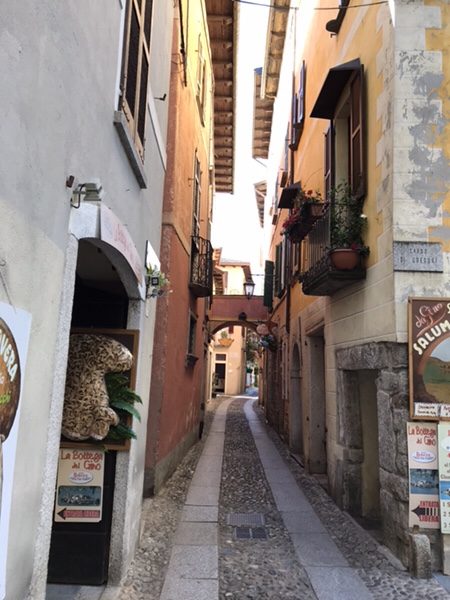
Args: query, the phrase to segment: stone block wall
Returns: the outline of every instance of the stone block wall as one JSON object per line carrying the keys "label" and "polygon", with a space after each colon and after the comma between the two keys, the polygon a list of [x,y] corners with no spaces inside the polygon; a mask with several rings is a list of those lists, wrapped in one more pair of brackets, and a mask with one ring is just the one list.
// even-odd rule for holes
{"label": "stone block wall", "polygon": [[[394,343],[370,343],[336,350],[337,386],[338,440],[343,449],[339,470],[342,474],[340,482],[332,492],[341,507],[353,514],[361,514],[363,445],[358,384],[358,371],[376,370],[376,380],[376,398],[377,402],[380,492],[380,509],[384,542],[406,566],[411,566],[411,531],[408,524],[409,503],[407,441],[406,426],[409,416],[408,371],[407,345]],[[432,569],[439,570],[441,563],[440,532],[436,530],[420,530],[430,538]]]}

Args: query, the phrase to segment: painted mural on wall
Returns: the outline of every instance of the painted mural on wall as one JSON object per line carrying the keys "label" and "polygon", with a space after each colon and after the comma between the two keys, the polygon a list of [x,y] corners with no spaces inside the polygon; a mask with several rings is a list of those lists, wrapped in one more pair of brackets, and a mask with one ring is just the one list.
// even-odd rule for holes
{"label": "painted mural on wall", "polygon": [[409,368],[410,390],[410,410],[412,418],[429,419],[450,418],[450,298],[409,298]]}
{"label": "painted mural on wall", "polygon": [[7,549],[15,461],[23,375],[25,367],[31,321],[31,317],[29,313],[0,302],[0,599],[5,598]]}
{"label": "painted mural on wall", "polygon": [[119,415],[109,406],[109,398],[105,380],[105,373],[118,373],[128,371],[133,363],[133,357],[130,351],[122,344],[113,338],[102,335],[80,334],[71,334],[70,341],[62,426],[62,433],[66,438],[79,441],[91,439],[96,440],[103,440],[108,434],[111,426],[119,425]]}

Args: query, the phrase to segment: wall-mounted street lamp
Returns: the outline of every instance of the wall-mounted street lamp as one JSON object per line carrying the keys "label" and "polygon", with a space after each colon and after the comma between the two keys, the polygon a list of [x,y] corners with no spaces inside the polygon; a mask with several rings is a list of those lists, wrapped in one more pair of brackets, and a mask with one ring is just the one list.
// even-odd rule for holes
{"label": "wall-mounted street lamp", "polygon": [[249,299],[250,299],[253,295],[255,287],[255,283],[252,281],[248,281],[244,282],[244,293],[248,300]]}

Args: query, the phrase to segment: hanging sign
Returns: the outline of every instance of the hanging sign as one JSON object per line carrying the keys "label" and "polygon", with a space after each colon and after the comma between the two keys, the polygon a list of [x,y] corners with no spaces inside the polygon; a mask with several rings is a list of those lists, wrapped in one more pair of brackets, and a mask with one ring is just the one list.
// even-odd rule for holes
{"label": "hanging sign", "polygon": [[11,512],[14,473],[22,389],[31,323],[31,317],[29,313],[0,302],[0,599],[4,600],[6,592],[6,569],[10,514]]}
{"label": "hanging sign", "polygon": [[102,504],[104,473],[104,451],[93,448],[60,448],[54,518],[55,522],[100,522],[102,517]]}
{"label": "hanging sign", "polygon": [[439,459],[439,493],[440,501],[441,529],[442,533],[450,534],[450,422],[442,422],[438,425]]}
{"label": "hanging sign", "polygon": [[409,422],[407,426],[409,479],[409,527],[418,526],[422,528],[439,529],[439,489],[438,466],[437,429],[436,423],[422,422]]}
{"label": "hanging sign", "polygon": [[450,418],[450,298],[409,298],[409,370],[410,392],[410,410],[411,418],[437,420],[444,418]]}

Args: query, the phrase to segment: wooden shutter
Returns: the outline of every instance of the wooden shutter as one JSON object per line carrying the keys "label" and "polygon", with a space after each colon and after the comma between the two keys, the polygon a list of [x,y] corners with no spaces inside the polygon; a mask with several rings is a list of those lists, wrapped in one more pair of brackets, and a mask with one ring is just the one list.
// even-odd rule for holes
{"label": "wooden shutter", "polygon": [[144,155],[145,131],[146,114],[149,68],[150,40],[152,13],[152,0],[127,0],[122,66],[121,97],[119,108],[125,115],[133,140],[142,159]]}
{"label": "wooden shutter", "polygon": [[264,293],[263,304],[271,310],[273,305],[274,276],[274,262],[266,260],[265,263]]}
{"label": "wooden shutter", "polygon": [[349,150],[350,182],[353,193],[357,199],[361,199],[365,195],[364,149],[363,145],[364,129],[363,92],[363,65],[361,67],[352,81],[350,87],[350,146]]}
{"label": "wooden shutter", "polygon": [[328,199],[332,188],[334,184],[334,130],[331,122],[330,125],[325,135],[324,160],[325,169],[324,176],[324,180],[325,198]]}

